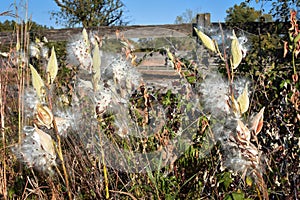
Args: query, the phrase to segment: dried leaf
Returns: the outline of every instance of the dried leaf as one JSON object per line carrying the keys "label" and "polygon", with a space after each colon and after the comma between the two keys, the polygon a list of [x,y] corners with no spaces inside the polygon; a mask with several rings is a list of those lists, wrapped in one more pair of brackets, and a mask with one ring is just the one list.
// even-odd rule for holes
{"label": "dried leaf", "polygon": [[242,93],[238,98],[237,101],[239,105],[239,110],[241,114],[245,113],[248,110],[249,106],[248,88],[247,84],[246,84],[244,89]]}
{"label": "dried leaf", "polygon": [[284,41],[284,50],[283,57],[285,58],[289,50],[288,43],[289,42]]}
{"label": "dried leaf", "polygon": [[254,118],[252,120],[252,125],[251,130],[253,130],[256,136],[262,129],[263,125],[263,115],[265,107],[263,107],[258,114],[256,114]]}
{"label": "dried leaf", "polygon": [[245,153],[249,159],[253,162],[259,163],[259,160],[257,160],[257,157],[259,154],[257,147],[251,143],[248,143],[246,147],[243,149],[245,149]]}
{"label": "dried leaf", "polygon": [[54,142],[49,134],[48,134],[41,130],[36,127],[35,126],[35,130],[38,135],[40,140],[40,144],[43,150],[48,153],[54,157],[56,157],[55,154]]}
{"label": "dried leaf", "polygon": [[238,67],[242,60],[243,54],[242,55],[242,50],[237,37],[236,36],[234,30],[233,31],[233,37],[231,45],[232,62],[232,66],[234,70],[235,69]]}
{"label": "dried leaf", "polygon": [[298,81],[298,74],[293,74],[292,77],[293,82],[296,84]]}
{"label": "dried leaf", "polygon": [[49,130],[52,127],[53,117],[52,111],[46,106],[44,106],[40,104],[38,104],[36,110],[36,116],[39,123],[39,124],[44,126],[48,128]]}
{"label": "dried leaf", "polygon": [[216,49],[214,41],[209,37],[205,34],[196,28],[194,26],[194,29],[198,36],[201,40],[204,46],[213,52],[216,52]]}
{"label": "dried leaf", "polygon": [[55,51],[54,47],[52,47],[50,59],[49,59],[47,67],[47,72],[49,77],[48,80],[48,84],[54,83],[53,82],[57,75],[58,69],[58,65]]}
{"label": "dried leaf", "polygon": [[93,74],[94,72],[93,77],[93,87],[95,91],[97,90],[97,86],[99,81],[101,77],[101,72],[100,68],[101,64],[101,57],[99,47],[97,42],[96,41],[95,46],[93,52]]}
{"label": "dried leaf", "polygon": [[32,78],[32,82],[33,86],[35,89],[37,93],[37,96],[41,99],[44,94],[44,83],[42,79],[38,73],[32,65],[29,65],[31,70]]}

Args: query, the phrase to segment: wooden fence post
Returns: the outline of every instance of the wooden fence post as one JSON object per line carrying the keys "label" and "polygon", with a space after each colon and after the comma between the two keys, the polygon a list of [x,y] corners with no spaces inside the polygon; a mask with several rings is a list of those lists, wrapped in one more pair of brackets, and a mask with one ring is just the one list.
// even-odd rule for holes
{"label": "wooden fence post", "polygon": [[[194,26],[198,29],[205,33],[207,30],[211,25],[210,17],[210,13],[200,13],[202,14],[197,14],[196,19],[196,24],[192,25]],[[208,51],[201,45],[201,42],[194,30],[193,35],[197,37],[197,46],[196,46],[199,58],[197,59],[201,60],[201,64],[208,67],[210,63],[209,62],[210,56]]]}
{"label": "wooden fence post", "polygon": [[203,13],[201,14],[197,14],[196,19],[197,26],[200,30],[201,29],[205,28],[211,25],[210,17],[210,13]]}

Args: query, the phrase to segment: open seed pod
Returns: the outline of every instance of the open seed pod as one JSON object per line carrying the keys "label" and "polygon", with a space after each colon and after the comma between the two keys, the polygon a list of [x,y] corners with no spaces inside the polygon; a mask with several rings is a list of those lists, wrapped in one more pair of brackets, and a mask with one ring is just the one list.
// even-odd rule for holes
{"label": "open seed pod", "polygon": [[46,106],[44,105],[38,104],[36,108],[36,116],[38,123],[37,125],[39,125],[47,127],[49,130],[52,127],[53,117],[52,111]]}
{"label": "open seed pod", "polygon": [[237,137],[238,141],[242,143],[246,143],[246,144],[250,142],[251,134],[249,130],[244,123],[240,120],[238,120],[237,123],[238,124],[236,129],[237,131]]}
{"label": "open seed pod", "polygon": [[56,165],[56,159],[55,142],[49,134],[38,128],[34,125],[35,126],[24,126],[23,130],[24,136],[21,141],[21,142],[12,147],[12,151],[20,161],[27,165],[27,167],[52,174],[53,172],[52,167]]}
{"label": "open seed pod", "polygon": [[39,138],[38,140],[42,149],[54,158],[56,157],[55,150],[53,143],[53,141],[50,135],[41,130],[36,127],[35,128],[35,133],[38,135],[35,137]]}

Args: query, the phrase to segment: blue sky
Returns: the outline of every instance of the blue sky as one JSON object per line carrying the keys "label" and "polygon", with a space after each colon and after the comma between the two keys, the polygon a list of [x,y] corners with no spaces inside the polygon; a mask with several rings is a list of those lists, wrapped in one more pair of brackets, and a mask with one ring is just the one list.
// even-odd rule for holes
{"label": "blue sky", "polygon": [[[244,0],[122,0],[126,7],[126,12],[125,14],[131,25],[139,25],[162,24],[173,24],[177,16],[182,15],[188,8],[195,12],[200,13],[208,12],[211,13],[211,21],[214,22],[223,21],[226,16],[226,10],[236,4],[240,4]],[[53,0],[2,0],[1,4],[0,13],[9,10],[15,12],[14,1],[19,8],[18,13],[24,18],[26,14],[24,4],[28,1],[28,17],[39,24],[43,25],[52,26],[56,28],[61,28],[55,24],[55,20],[50,20],[50,12],[59,9]],[[258,9],[259,9],[261,5],[254,2],[250,5]],[[0,22],[5,20],[8,18],[0,16]]]}

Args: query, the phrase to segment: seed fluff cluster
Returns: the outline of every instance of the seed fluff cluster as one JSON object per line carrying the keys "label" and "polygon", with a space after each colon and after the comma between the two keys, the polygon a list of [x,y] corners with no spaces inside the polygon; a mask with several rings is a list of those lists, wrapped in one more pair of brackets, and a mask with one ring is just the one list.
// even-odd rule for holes
{"label": "seed fluff cluster", "polygon": [[[241,78],[240,79],[236,79],[232,85],[232,90],[235,94],[230,93],[229,83],[224,80],[221,74],[213,72],[207,76],[201,85],[200,90],[202,94],[204,108],[206,112],[210,114],[212,123],[212,130],[215,141],[219,141],[222,147],[225,167],[227,167],[237,172],[242,172],[244,179],[246,175],[253,175],[256,179],[263,171],[264,167],[261,147],[258,142],[257,135],[262,129],[264,107],[260,112],[250,119],[244,119],[240,110],[240,105],[245,102],[240,99],[248,99],[249,91],[244,89],[248,87],[248,82]],[[240,102],[236,101],[237,98]]]}

